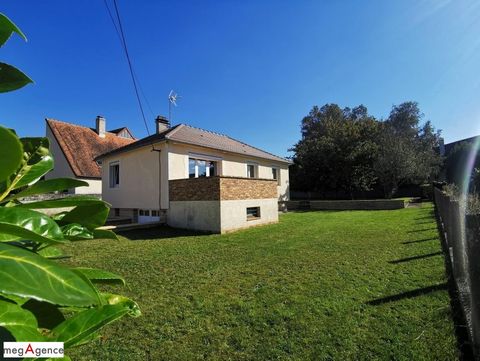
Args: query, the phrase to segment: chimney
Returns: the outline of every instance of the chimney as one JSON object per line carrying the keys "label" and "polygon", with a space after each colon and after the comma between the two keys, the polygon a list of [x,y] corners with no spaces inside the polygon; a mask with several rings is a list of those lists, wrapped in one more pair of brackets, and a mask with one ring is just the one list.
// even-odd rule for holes
{"label": "chimney", "polygon": [[99,115],[99,116],[96,117],[96,131],[97,133],[100,137],[105,138],[106,126],[106,121],[104,117]]}
{"label": "chimney", "polygon": [[170,128],[170,124],[168,120],[164,116],[158,115],[155,120],[156,126],[156,133],[158,134],[162,132],[163,132],[169,128]]}

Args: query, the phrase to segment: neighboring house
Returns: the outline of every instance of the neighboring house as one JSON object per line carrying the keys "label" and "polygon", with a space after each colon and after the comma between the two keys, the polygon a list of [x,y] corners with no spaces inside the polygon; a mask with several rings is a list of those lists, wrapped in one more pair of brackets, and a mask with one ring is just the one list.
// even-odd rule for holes
{"label": "neighboring house", "polygon": [[167,120],[162,117],[157,117],[155,134],[99,156],[96,160],[102,163],[102,191],[103,199],[111,204],[113,214],[117,216],[129,217],[135,222],[164,221],[174,227],[211,231],[220,233],[254,225],[278,222],[278,200],[289,200],[289,173],[288,168],[291,162],[287,160],[223,135],[182,124],[170,127]]}
{"label": "neighboring house", "polygon": [[475,136],[471,137],[455,141],[444,145],[443,148],[443,154],[442,151],[442,143],[441,141],[440,148],[440,154],[444,156],[447,156],[454,150],[455,146],[463,144],[471,144],[479,141],[480,137],[480,136]]}
{"label": "neighboring house", "polygon": [[46,119],[46,135],[50,142],[50,149],[54,157],[54,169],[45,176],[46,179],[59,178],[76,178],[88,182],[89,186],[72,189],[68,190],[69,193],[84,194],[93,194],[100,195],[102,190],[101,179],[101,169],[94,159],[101,154],[129,144],[135,141],[130,131],[125,127],[106,132],[106,119],[98,115],[96,119],[96,128],[90,128],[72,124],[52,119]]}

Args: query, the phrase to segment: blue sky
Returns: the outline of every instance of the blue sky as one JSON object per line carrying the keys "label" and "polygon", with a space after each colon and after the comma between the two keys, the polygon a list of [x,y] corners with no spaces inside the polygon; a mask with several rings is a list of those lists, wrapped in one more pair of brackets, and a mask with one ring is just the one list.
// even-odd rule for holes
{"label": "blue sky", "polygon": [[[366,105],[370,113],[379,118],[388,116],[391,106],[409,100],[418,101],[425,117],[443,132],[446,142],[480,134],[480,35],[480,3],[474,0],[324,1],[275,1],[271,0],[177,1],[118,0],[133,64],[152,111],[146,106],[147,119],[152,133],[154,114],[168,114],[167,94],[174,88],[182,97],[173,115],[173,124],[181,122],[223,133],[283,156],[300,137],[300,122],[313,106],[332,102],[344,106]],[[46,116],[92,127],[97,114],[105,115],[109,129],[127,125],[138,138],[147,135],[136,101],[125,57],[102,0],[65,1],[57,0],[34,1],[4,0],[0,10],[12,19],[28,35],[28,44],[15,36],[0,51],[0,60],[18,66],[36,81],[19,91],[0,95],[0,123],[16,129],[21,136],[44,135]]]}

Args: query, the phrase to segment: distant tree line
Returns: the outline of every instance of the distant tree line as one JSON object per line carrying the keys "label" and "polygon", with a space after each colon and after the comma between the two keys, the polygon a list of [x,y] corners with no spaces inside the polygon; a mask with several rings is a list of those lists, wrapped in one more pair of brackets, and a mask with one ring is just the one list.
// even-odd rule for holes
{"label": "distant tree line", "polygon": [[341,108],[336,104],[327,104],[320,108],[315,105],[307,116],[303,118],[301,125],[302,139],[290,150],[294,152],[293,160],[294,164],[291,168],[291,190],[310,191],[321,193],[341,192],[351,197],[377,189],[382,191],[386,198],[391,198],[402,184],[420,184],[432,180],[438,175],[442,161],[438,151],[440,132],[435,130],[430,121],[422,122],[423,115],[416,102],[406,102],[393,107],[388,118],[384,120],[377,119],[368,113],[367,108],[362,105],[352,108]]}

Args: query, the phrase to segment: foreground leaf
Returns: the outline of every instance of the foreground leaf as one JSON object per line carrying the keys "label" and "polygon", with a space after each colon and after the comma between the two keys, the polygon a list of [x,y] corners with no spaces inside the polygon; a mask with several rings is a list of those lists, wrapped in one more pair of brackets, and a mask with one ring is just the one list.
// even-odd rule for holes
{"label": "foreground leaf", "polygon": [[72,306],[89,306],[99,304],[101,301],[97,292],[90,282],[75,272],[54,262],[44,258],[36,254],[20,248],[2,243],[0,243],[0,283],[0,292],[7,294],[11,294],[22,297],[28,297],[47,302],[59,305]]}
{"label": "foreground leaf", "polygon": [[0,62],[0,93],[5,92],[16,90],[23,87],[28,84],[34,82],[30,78],[21,71],[14,67],[8,64]]}
{"label": "foreground leaf", "polygon": [[72,223],[61,227],[61,229],[63,233],[65,238],[72,241],[79,240],[94,239],[93,232],[90,231],[85,227],[79,224]]}
{"label": "foreground leaf", "polygon": [[4,127],[0,127],[0,182],[6,180],[12,174],[17,170],[21,163],[22,157],[22,146],[20,142],[14,133]]}
{"label": "foreground leaf", "polygon": [[118,238],[116,234],[112,231],[105,229],[98,229],[98,228],[93,230],[94,238],[97,239],[111,239],[118,240]]}
{"label": "foreground leaf", "polygon": [[135,302],[128,299],[123,300],[125,301],[112,305],[106,305],[96,308],[86,310],[78,313],[65,321],[52,330],[54,341],[64,342],[65,348],[71,347],[80,344],[105,325],[114,321],[127,314],[134,316],[138,316],[138,307]]}
{"label": "foreground leaf", "polygon": [[13,189],[17,189],[35,182],[38,180],[54,167],[54,163],[53,158],[49,150],[49,142],[48,138],[21,138],[20,140],[23,146],[24,154],[22,167],[19,171],[17,176],[13,182]]}
{"label": "foreground leaf", "polygon": [[16,33],[26,41],[28,41],[26,37],[23,33],[8,17],[1,13],[0,14],[0,48],[7,41],[14,32]]}
{"label": "foreground leaf", "polygon": [[119,283],[125,285],[125,281],[124,278],[116,274],[106,271],[98,269],[81,267],[74,268],[74,270],[79,272],[93,282],[110,283]]}
{"label": "foreground leaf", "polygon": [[89,205],[79,206],[70,211],[65,214],[59,222],[61,224],[77,223],[82,225],[86,227],[91,230],[103,226],[108,216],[109,212],[109,208],[107,204],[103,202],[100,202]]}
{"label": "foreground leaf", "polygon": [[32,210],[19,208],[20,207],[0,207],[0,242],[11,241],[22,239],[35,241],[45,243],[56,243],[64,241],[64,236],[58,224],[46,215]]}
{"label": "foreground leaf", "polygon": [[16,304],[3,301],[0,300],[0,327],[3,327],[9,331],[16,341],[30,341],[34,342],[39,341],[43,341],[44,337],[37,330],[38,327],[36,318],[32,313],[22,308]]}

